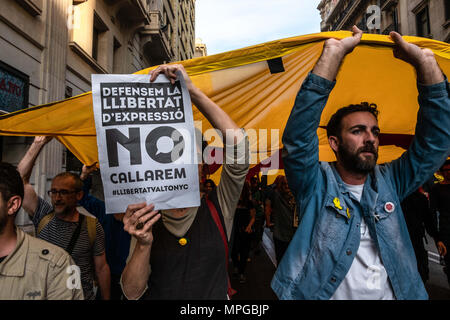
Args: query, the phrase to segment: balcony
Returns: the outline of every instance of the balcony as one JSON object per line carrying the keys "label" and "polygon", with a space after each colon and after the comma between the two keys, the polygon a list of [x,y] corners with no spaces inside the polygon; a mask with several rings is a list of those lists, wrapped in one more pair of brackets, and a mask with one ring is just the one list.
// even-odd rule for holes
{"label": "balcony", "polygon": [[173,57],[170,53],[170,47],[169,40],[167,34],[168,25],[163,24],[161,13],[160,11],[153,10],[149,11],[150,19],[150,24],[143,27],[140,31],[141,38],[141,42],[145,56],[150,60],[153,65],[157,65],[166,62],[171,61]]}
{"label": "balcony", "polygon": [[104,0],[108,5],[112,5],[117,6],[116,17],[118,20],[123,21],[127,23],[144,23],[146,24],[150,22],[150,18],[148,13],[149,11],[149,5],[147,0]]}
{"label": "balcony", "polygon": [[366,2],[361,0],[352,0],[348,1],[340,0],[337,4],[329,16],[327,20],[328,24],[332,25],[332,30],[340,30],[355,12],[358,7]]}
{"label": "balcony", "polygon": [[381,10],[384,11],[389,10],[392,6],[396,6],[398,4],[398,0],[381,0],[380,2]]}

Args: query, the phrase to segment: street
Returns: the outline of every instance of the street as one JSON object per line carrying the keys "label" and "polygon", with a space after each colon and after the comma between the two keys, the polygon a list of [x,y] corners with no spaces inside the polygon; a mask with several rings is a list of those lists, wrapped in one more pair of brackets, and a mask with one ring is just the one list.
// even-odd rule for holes
{"label": "street", "polygon": [[[232,300],[277,300],[276,296],[270,287],[270,282],[276,269],[276,265],[275,254],[273,245],[272,234],[269,229],[265,228],[264,232],[262,245],[264,249],[259,255],[252,255],[251,260],[247,265],[246,273],[247,281],[241,285],[237,279],[231,278],[232,287],[237,291]],[[425,246],[429,253],[429,266],[430,272],[429,279],[425,285],[429,296],[430,300],[450,300],[450,288],[448,284],[446,276],[443,271],[443,267],[439,263],[439,257],[433,241],[429,236],[427,237],[428,245]],[[232,269],[230,263],[230,270]]]}

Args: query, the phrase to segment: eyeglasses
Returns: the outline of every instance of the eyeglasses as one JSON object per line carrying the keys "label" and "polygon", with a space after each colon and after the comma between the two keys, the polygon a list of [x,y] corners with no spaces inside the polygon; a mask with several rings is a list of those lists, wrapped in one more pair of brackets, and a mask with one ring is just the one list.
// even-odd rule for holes
{"label": "eyeglasses", "polygon": [[65,189],[57,190],[52,190],[54,189],[48,191],[48,193],[49,196],[57,196],[59,194],[61,196],[67,196],[67,195],[79,192],[80,191],[74,190],[76,191],[70,191]]}

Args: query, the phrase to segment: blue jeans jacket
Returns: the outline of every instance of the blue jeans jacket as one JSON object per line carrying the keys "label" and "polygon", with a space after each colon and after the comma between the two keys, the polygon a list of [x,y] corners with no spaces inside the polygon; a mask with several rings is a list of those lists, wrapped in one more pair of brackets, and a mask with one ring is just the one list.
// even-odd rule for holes
{"label": "blue jeans jacket", "polygon": [[[283,136],[284,151],[283,158],[288,183],[295,196],[299,210],[299,226],[273,278],[271,286],[280,299],[329,299],[345,277],[357,252],[360,241],[360,223],[363,218],[377,246],[397,299],[427,299],[428,295],[417,269],[416,259],[400,204],[404,198],[415,190],[433,174],[445,160],[450,153],[450,105],[448,80],[432,86],[418,85],[420,107],[416,129],[416,134],[410,147],[399,159],[383,165],[377,165],[365,183],[360,203],[348,192],[333,163],[319,162],[317,129],[320,121],[322,110],[335,83],[311,73],[304,82],[298,94]],[[394,210],[386,210],[384,205],[389,202],[394,203]],[[334,203],[334,198],[339,198],[342,209],[338,209]]]}

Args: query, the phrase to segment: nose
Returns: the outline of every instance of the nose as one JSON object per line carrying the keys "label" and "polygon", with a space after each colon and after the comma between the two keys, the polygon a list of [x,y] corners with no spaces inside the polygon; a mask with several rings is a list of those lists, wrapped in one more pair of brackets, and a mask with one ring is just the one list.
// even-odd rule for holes
{"label": "nose", "polygon": [[365,137],[365,141],[363,142],[367,143],[371,143],[372,145],[376,145],[375,144],[377,140],[377,136],[376,136],[369,130],[367,130],[366,133]]}
{"label": "nose", "polygon": [[58,191],[54,193],[55,200],[56,199],[62,198],[62,196],[61,192]]}

